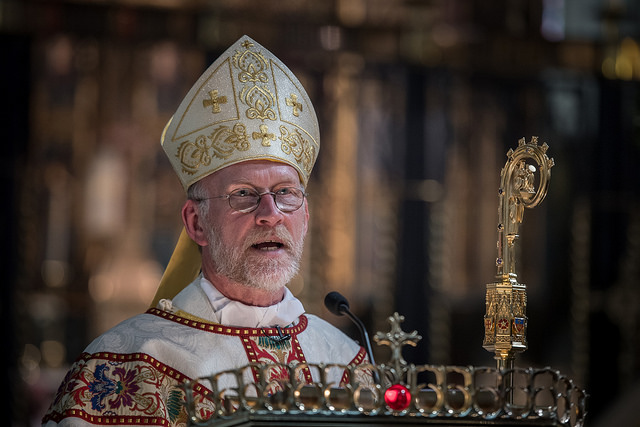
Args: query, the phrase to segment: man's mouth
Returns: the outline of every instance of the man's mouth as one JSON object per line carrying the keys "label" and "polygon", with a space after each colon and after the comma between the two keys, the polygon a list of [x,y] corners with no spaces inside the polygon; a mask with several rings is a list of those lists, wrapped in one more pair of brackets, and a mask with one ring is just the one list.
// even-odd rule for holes
{"label": "man's mouth", "polygon": [[252,248],[263,251],[274,251],[282,248],[285,246],[281,243],[276,241],[265,241],[267,242],[262,242],[252,245]]}

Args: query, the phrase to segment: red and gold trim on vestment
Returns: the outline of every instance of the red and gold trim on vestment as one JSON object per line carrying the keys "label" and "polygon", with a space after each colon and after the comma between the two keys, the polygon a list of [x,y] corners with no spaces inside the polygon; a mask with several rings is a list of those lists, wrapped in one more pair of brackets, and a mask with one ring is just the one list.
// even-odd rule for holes
{"label": "red and gold trim on vestment", "polygon": [[[276,337],[279,333],[277,328],[251,328],[233,327],[205,321],[204,319],[189,318],[155,308],[150,308],[146,313],[158,316],[171,321],[196,329],[217,334],[241,336],[259,336],[264,334]],[[291,327],[279,329],[285,334],[296,335],[305,330],[308,324],[308,320],[305,315],[301,315],[297,324]]]}

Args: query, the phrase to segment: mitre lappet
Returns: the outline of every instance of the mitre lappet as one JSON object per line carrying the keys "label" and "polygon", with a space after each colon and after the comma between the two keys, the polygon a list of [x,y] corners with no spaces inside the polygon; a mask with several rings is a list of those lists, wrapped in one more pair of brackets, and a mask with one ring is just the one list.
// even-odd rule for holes
{"label": "mitre lappet", "polygon": [[[298,171],[302,184],[306,186],[320,148],[319,126],[313,105],[303,86],[287,66],[268,50],[247,36],[243,36],[226,50],[202,75],[189,91],[162,133],[161,144],[185,191],[194,183],[222,168],[248,160],[267,160],[289,164]],[[172,298],[200,273],[201,256],[197,246],[183,230],[151,306],[163,298]]]}

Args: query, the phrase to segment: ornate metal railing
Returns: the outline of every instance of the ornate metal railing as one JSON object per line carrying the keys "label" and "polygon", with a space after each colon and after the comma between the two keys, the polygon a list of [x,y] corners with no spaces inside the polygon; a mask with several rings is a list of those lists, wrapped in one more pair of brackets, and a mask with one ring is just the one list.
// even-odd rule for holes
{"label": "ornate metal railing", "polygon": [[[246,414],[260,415],[287,414],[291,416],[351,416],[364,417],[372,421],[376,418],[395,417],[396,422],[405,417],[435,425],[438,420],[465,420],[467,425],[503,424],[508,420],[536,425],[583,426],[586,412],[586,393],[574,384],[572,380],[553,369],[514,368],[501,370],[497,368],[464,366],[420,365],[408,364],[401,356],[401,347],[421,339],[416,333],[406,334],[398,325],[404,318],[396,313],[388,319],[392,326],[389,333],[376,335],[376,340],[391,347],[391,357],[387,364],[371,365],[317,364],[301,363],[294,365],[272,364],[250,364],[237,369],[220,372],[188,382],[183,385],[190,425],[200,427],[217,425]],[[300,372],[306,370],[314,380],[309,383]],[[269,373],[274,371],[281,373],[276,378]],[[536,420],[549,423],[532,424]],[[337,382],[335,378],[348,378]]]}

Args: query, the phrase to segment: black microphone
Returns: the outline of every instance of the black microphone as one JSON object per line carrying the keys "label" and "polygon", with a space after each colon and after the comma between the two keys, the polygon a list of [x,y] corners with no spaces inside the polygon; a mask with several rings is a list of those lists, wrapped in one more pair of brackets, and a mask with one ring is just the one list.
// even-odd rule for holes
{"label": "black microphone", "polygon": [[350,311],[349,304],[346,298],[336,291],[332,291],[325,296],[324,303],[327,309],[332,313],[339,316],[346,314],[355,324],[358,328],[360,332],[364,346],[371,364],[375,366],[375,363],[372,352],[371,345],[368,334],[364,325],[361,320]]}

